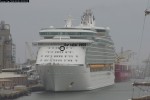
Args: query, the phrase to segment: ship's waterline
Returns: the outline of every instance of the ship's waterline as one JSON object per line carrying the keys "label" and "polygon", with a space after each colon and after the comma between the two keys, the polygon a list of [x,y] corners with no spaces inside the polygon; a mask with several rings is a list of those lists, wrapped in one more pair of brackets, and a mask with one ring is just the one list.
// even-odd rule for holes
{"label": "ship's waterline", "polygon": [[[96,89],[89,91],[84,91],[80,92],[82,91],[72,92],[60,92],[46,91],[31,93],[31,95],[30,96],[26,96],[16,99],[17,100],[127,100],[131,98],[132,96],[137,97],[135,96],[139,96],[139,91],[136,87],[134,91],[134,96],[133,94],[132,87],[133,89],[132,84],[135,80],[132,81],[117,83],[113,85],[102,88]],[[141,93],[142,95],[142,92]]]}

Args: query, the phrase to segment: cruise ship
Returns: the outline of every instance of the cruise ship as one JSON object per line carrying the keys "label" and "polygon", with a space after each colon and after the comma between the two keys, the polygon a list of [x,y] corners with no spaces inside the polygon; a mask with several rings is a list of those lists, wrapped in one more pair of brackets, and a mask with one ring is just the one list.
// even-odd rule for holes
{"label": "cruise ship", "polygon": [[68,17],[66,21],[66,25],[64,27],[60,28],[53,28],[55,27],[51,26],[48,28],[41,29],[39,33],[42,39],[38,41],[33,42],[33,45],[38,47],[38,50],[36,64],[37,70],[39,74],[41,81],[44,86],[46,90],[53,91],[70,91],[91,90],[115,84],[114,83],[114,69],[115,55],[115,51],[114,44],[109,34],[110,29],[107,27],[96,27],[95,24],[95,18],[92,11],[89,9],[85,11],[81,17],[81,24],[78,26],[73,26],[72,23],[72,17]]}

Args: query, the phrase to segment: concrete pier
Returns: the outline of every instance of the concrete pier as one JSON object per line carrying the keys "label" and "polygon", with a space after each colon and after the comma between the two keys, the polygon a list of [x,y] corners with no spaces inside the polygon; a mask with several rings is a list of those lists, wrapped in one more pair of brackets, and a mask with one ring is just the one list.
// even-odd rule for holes
{"label": "concrete pier", "polygon": [[33,85],[27,88],[24,88],[16,87],[16,89],[10,90],[11,89],[8,90],[4,89],[0,89],[0,100],[13,99],[23,96],[31,95],[29,94],[32,92],[41,91],[45,90],[44,89],[43,85],[39,84],[35,84],[37,85]]}
{"label": "concrete pier", "polygon": [[1,88],[0,93],[0,100],[11,99],[13,99],[17,98],[21,96],[29,95],[29,91],[27,90],[18,91],[10,90],[2,90]]}

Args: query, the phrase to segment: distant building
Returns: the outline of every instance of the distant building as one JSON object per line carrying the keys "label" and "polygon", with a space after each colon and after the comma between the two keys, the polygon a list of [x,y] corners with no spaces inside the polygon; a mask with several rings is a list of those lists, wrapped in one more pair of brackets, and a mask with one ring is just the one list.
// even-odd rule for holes
{"label": "distant building", "polygon": [[5,24],[5,22],[3,21],[1,21],[0,26],[0,71],[1,73],[1,69],[8,68],[13,68],[15,63],[15,46],[12,41],[12,38],[10,32],[10,26],[9,24]]}
{"label": "distant building", "polygon": [[27,75],[17,74],[13,72],[3,72],[1,73],[0,74],[0,88],[5,87],[10,87],[10,88],[15,86],[18,85],[25,85],[26,86],[28,82],[27,77]]}

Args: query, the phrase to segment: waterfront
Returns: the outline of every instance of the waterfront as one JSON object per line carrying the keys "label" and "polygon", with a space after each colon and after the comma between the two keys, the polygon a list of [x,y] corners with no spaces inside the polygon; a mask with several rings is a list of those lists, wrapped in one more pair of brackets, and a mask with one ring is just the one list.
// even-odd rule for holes
{"label": "waterfront", "polygon": [[[35,92],[30,94],[32,95],[28,96],[21,97],[19,98],[14,100],[127,100],[131,98],[132,96],[133,91],[132,93],[133,88],[132,85],[133,79],[132,81],[117,83],[115,85],[103,88],[90,91],[86,91],[72,92]],[[134,93],[134,97],[138,97],[139,91],[135,89],[136,93]]]}

